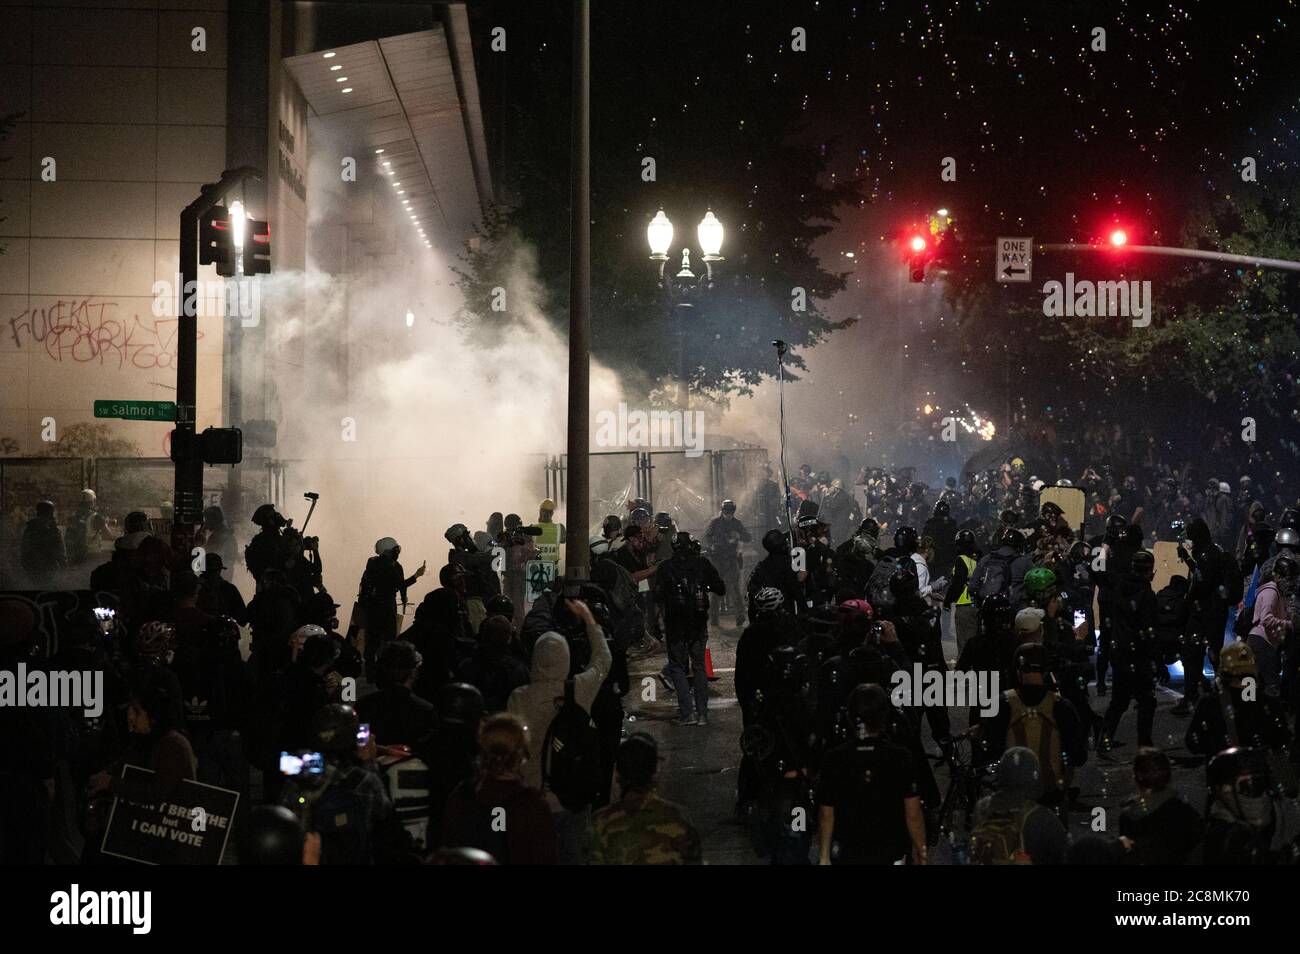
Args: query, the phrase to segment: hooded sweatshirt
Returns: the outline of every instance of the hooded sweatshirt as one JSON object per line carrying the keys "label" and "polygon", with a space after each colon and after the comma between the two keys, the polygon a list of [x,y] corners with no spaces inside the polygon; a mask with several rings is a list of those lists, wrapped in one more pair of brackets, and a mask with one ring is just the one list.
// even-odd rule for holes
{"label": "hooded sweatshirt", "polygon": [[[530,757],[524,766],[524,782],[530,786],[541,789],[541,748],[552,720],[563,703],[565,682],[569,675],[570,655],[568,643],[559,632],[549,631],[537,639],[532,651],[529,684],[515,689],[510,696],[506,710],[524,720],[528,739]],[[591,647],[591,661],[585,669],[574,676],[575,701],[589,713],[600,688],[611,669],[612,656],[603,633],[598,625],[588,624],[587,634]]]}

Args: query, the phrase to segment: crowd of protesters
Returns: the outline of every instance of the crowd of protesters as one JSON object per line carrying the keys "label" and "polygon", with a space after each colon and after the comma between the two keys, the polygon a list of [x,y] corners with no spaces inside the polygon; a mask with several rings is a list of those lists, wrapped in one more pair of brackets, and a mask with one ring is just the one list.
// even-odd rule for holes
{"label": "crowd of protesters", "polygon": [[[0,670],[103,671],[107,701],[99,717],[62,709],[0,709],[0,853],[22,863],[118,863],[99,849],[112,799],[160,800],[192,780],[241,794],[229,860],[245,863],[700,863],[702,839],[683,809],[657,795],[658,746],[652,734],[627,731],[628,656],[663,655],[659,678],[678,708],[676,725],[709,731],[711,634],[736,627],[735,689],[744,727],[737,743],[737,810],[759,853],[777,863],[928,863],[935,848],[950,863],[1290,863],[1296,855],[1293,740],[1300,700],[1295,639],[1300,517],[1280,486],[1239,473],[1233,483],[1194,465],[1116,464],[1122,435],[1113,434],[1107,460],[1046,481],[1018,454],[932,489],[907,471],[864,470],[853,483],[802,466],[783,494],[769,475],[745,513],[728,499],[698,540],[640,498],[606,518],[591,545],[591,578],[574,582],[536,568],[559,560],[566,539],[551,500],[542,501],[535,522],[493,513],[482,530],[447,528],[448,554],[406,628],[400,611],[428,567],[405,568],[397,538],[379,537],[346,613],[324,588],[319,549],[267,503],[252,514],[258,531],[241,551],[219,507],[204,512],[201,567],[179,557],[142,512],[127,515],[117,536],[89,491],[66,527],[44,500],[23,533],[21,563],[35,589],[82,573],[96,603],[62,621],[56,653],[42,657],[38,619],[22,600],[0,601]],[[1085,809],[1074,774],[1095,752],[1109,757],[1132,738],[1135,796],[1112,833],[1071,836],[1070,816]],[[1177,763],[1153,741],[1154,690],[1182,665],[1188,765]],[[1157,593],[1151,543],[1173,541],[1184,569]],[[1070,526],[1046,488],[1077,485],[1086,495],[1082,526]],[[991,712],[952,697],[953,674],[997,689]],[[1171,780],[1183,769],[1204,773],[1206,801],[1194,806],[1176,794]],[[241,562],[256,584],[247,597],[228,577]],[[124,764],[152,768],[149,784],[127,784]]]}

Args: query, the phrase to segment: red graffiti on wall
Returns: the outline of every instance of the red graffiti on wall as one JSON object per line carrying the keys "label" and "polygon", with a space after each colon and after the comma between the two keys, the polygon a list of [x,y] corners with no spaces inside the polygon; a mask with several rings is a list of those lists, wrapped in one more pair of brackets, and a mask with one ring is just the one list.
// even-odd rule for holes
{"label": "red graffiti on wall", "polygon": [[118,302],[85,299],[59,300],[43,307],[26,309],[8,321],[9,331],[16,346],[22,349],[30,343],[42,348],[56,362],[70,361],[81,364],[96,362],[102,365],[116,363],[119,368],[129,366],[139,369],[166,369],[174,366],[178,322],[174,318],[154,319],[151,325],[145,324],[136,313],[129,318],[117,317]]}

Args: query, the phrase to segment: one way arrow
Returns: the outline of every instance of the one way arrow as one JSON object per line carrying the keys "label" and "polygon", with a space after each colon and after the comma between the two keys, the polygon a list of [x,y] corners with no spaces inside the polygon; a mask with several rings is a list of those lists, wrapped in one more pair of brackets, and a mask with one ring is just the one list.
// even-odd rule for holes
{"label": "one way arrow", "polygon": [[1027,272],[1027,268],[1014,268],[1008,264],[1003,270],[1003,275],[1007,276],[1023,274]]}

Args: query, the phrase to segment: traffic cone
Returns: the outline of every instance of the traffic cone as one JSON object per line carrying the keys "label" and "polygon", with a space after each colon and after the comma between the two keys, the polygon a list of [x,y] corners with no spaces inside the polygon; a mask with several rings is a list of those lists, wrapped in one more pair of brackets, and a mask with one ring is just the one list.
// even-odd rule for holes
{"label": "traffic cone", "polygon": [[718,681],[720,677],[715,674],[712,662],[710,649],[706,646],[705,657],[705,667],[707,680],[711,682]]}

